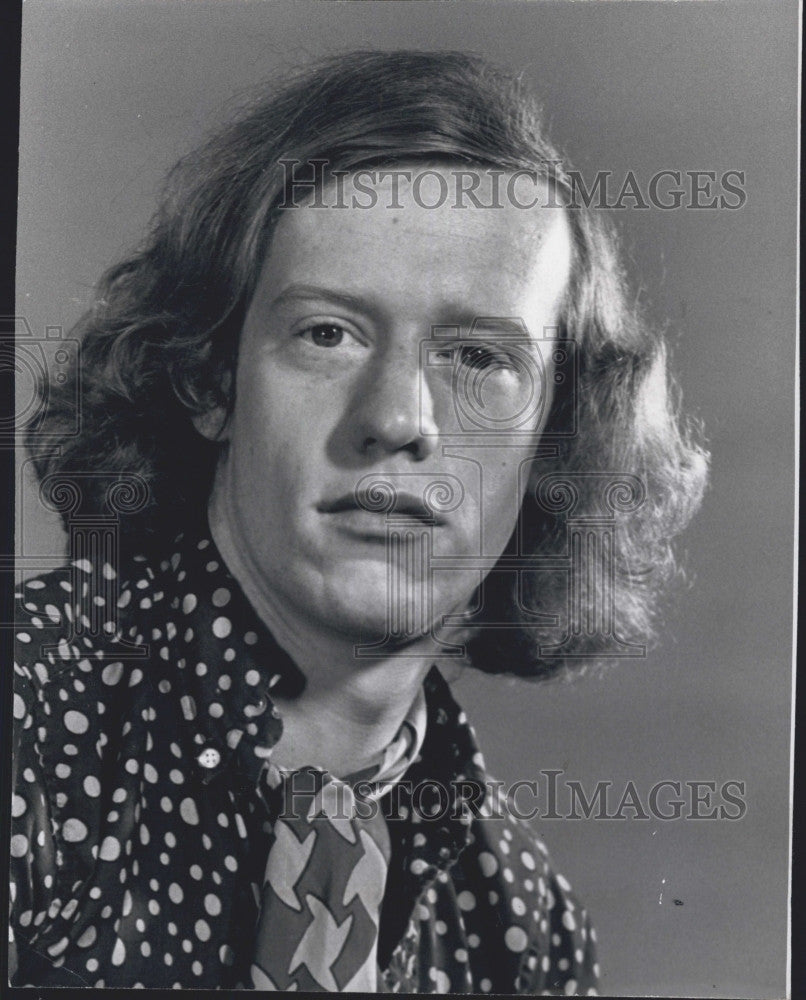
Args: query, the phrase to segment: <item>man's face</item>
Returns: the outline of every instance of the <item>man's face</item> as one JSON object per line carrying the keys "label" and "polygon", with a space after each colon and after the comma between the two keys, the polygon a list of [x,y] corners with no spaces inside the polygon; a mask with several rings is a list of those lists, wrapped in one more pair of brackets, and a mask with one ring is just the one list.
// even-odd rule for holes
{"label": "man's face", "polygon": [[[436,177],[416,189],[401,180],[394,209],[390,180],[380,184],[375,208],[300,207],[286,210],[276,229],[243,326],[236,373],[234,409],[222,436],[229,443],[217,473],[214,498],[266,599],[315,625],[367,642],[385,636],[391,607],[403,592],[419,607],[426,587],[433,619],[463,608],[481,581],[479,564],[433,570],[419,540],[388,555],[387,534],[396,525],[413,540],[428,534],[432,557],[499,556],[515,528],[526,477],[522,474],[548,410],[552,387],[551,352],[536,344],[554,324],[569,274],[571,250],[569,226],[561,209],[452,207],[453,197],[440,200]],[[375,479],[391,484],[398,500],[372,511]],[[522,319],[528,335],[512,338],[518,329],[499,320]],[[353,182],[348,178],[342,200],[350,204]],[[454,493],[447,502],[438,482]]]}

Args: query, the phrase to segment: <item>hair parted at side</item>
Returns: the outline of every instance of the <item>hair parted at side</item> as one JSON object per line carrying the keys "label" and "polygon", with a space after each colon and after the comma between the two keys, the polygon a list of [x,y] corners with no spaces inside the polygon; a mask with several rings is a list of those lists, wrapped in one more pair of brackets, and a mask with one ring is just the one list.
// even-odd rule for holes
{"label": "hair parted at side", "polygon": [[[151,550],[179,531],[190,510],[205,507],[220,447],[198,434],[191,419],[218,406],[231,409],[240,329],[286,192],[287,172],[280,161],[327,160],[330,172],[437,160],[512,171],[525,169],[549,178],[559,193],[570,194],[567,166],[544,135],[537,104],[522,82],[475,56],[454,52],[353,52],[318,62],[271,87],[171,170],[148,236],[139,249],[105,273],[93,302],[73,333],[82,340],[80,360],[63,386],[50,386],[46,424],[29,433],[28,442],[39,476],[83,472],[137,473],[150,487],[147,507],[123,520],[124,539],[130,549]],[[583,473],[628,473],[643,480],[647,500],[632,513],[619,514],[614,553],[616,625],[622,640],[643,643],[651,639],[659,595],[677,569],[671,544],[700,504],[707,476],[707,456],[681,412],[662,337],[645,322],[629,296],[614,237],[597,211],[577,206],[567,212],[574,243],[572,275],[561,318],[560,337],[576,341],[579,364],[575,393],[557,392],[545,432],[561,432],[573,415],[578,432],[557,436],[559,455],[540,463],[541,474],[562,473],[577,483],[576,516],[597,509],[598,478]],[[595,660],[598,640],[582,629],[565,651],[575,658],[539,656],[539,642],[557,642],[558,630],[531,627],[528,610],[566,618],[567,577],[559,571],[526,574],[519,588],[513,573],[491,573],[485,585],[485,608],[495,620],[515,627],[481,629],[468,646],[474,666],[487,671],[542,677]],[[551,556],[565,553],[564,517],[540,506],[529,490],[517,530],[521,552]],[[82,394],[80,433],[74,434],[76,382]],[[88,505],[101,512],[105,494],[101,487]],[[601,601],[596,586],[588,586],[585,600]]]}

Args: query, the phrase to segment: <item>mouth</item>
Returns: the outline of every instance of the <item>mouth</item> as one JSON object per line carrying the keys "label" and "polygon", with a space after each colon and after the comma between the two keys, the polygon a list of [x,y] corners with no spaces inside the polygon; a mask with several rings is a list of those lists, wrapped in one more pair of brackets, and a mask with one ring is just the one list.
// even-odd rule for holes
{"label": "mouth", "polygon": [[422,498],[409,493],[390,491],[384,491],[382,495],[372,490],[362,490],[343,495],[335,499],[321,502],[317,506],[318,513],[336,516],[339,522],[360,529],[367,529],[372,534],[380,532],[385,537],[386,530],[385,526],[388,520],[397,520],[402,517],[409,518],[430,526],[439,526],[445,523],[444,517],[431,509]]}

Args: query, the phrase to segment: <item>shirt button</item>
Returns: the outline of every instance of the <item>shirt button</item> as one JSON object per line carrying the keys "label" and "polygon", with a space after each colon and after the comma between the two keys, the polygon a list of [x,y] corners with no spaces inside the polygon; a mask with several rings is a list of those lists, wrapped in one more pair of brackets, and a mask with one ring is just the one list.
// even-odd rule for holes
{"label": "shirt button", "polygon": [[221,755],[218,749],[214,747],[207,747],[198,755],[197,760],[198,764],[202,767],[209,770],[217,767],[221,761]]}

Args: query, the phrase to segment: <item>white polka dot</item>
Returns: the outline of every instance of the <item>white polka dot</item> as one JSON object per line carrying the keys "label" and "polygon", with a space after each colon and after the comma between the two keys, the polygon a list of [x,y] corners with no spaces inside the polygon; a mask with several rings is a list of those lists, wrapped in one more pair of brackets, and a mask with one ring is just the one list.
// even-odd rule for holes
{"label": "white polka dot", "polygon": [[576,994],[577,988],[577,981],[573,978],[568,980],[565,984],[564,991],[566,996],[572,996]]}
{"label": "white polka dot", "polygon": [[70,732],[76,734],[83,734],[89,727],[89,721],[83,713],[73,710],[68,710],[64,716],[64,724],[66,729]]}
{"label": "white polka dot", "polygon": [[232,627],[231,621],[226,616],[221,616],[214,620],[212,628],[215,636],[220,639],[226,638],[230,634]]}
{"label": "white polka dot", "polygon": [[78,843],[84,841],[88,835],[88,828],[82,821],[76,818],[68,818],[63,825],[62,830],[62,835],[64,840],[71,843]]}
{"label": "white polka dot", "polygon": [[231,597],[230,592],[227,588],[222,587],[215,590],[212,596],[212,602],[214,606],[220,608],[226,606],[229,602]]}
{"label": "white polka dot", "polygon": [[197,599],[194,593],[189,593],[183,598],[182,605],[182,609],[185,614],[191,613],[195,608],[197,604]]}
{"label": "white polka dot", "polygon": [[180,813],[185,822],[191,825],[198,825],[199,821],[199,817],[195,801],[191,798],[184,798],[180,804]]}
{"label": "white polka dot", "polygon": [[195,932],[200,941],[205,942],[209,940],[211,936],[211,931],[208,923],[202,919],[196,921],[194,926]]}
{"label": "white polka dot", "polygon": [[451,983],[449,977],[443,970],[434,970],[435,974],[433,978],[435,982],[435,993],[444,994],[450,992]]}
{"label": "white polka dot", "polygon": [[466,911],[470,911],[474,909],[476,905],[476,899],[473,893],[468,890],[464,890],[458,894],[457,901],[461,910]]}
{"label": "white polka dot", "polygon": [[113,949],[111,961],[114,966],[120,966],[124,963],[126,956],[126,951],[124,943],[119,937],[116,941]]}
{"label": "white polka dot", "polygon": [[90,797],[98,797],[101,792],[101,788],[99,780],[95,776],[89,775],[84,779],[83,786],[85,793]]}
{"label": "white polka dot", "polygon": [[119,840],[115,837],[111,836],[107,836],[102,843],[99,854],[100,859],[106,861],[113,861],[117,859],[121,852],[121,845]]}
{"label": "white polka dot", "polygon": [[95,941],[97,937],[97,932],[94,925],[90,925],[82,934],[78,939],[77,942],[78,947],[85,948],[90,947]]}
{"label": "white polka dot", "polygon": [[102,681],[109,686],[116,686],[120,681],[123,673],[124,667],[122,662],[116,662],[108,665],[104,668],[101,674]]}
{"label": "white polka dot", "polygon": [[204,905],[207,912],[210,916],[218,916],[221,912],[221,903],[218,897],[214,894],[206,894],[204,901]]}
{"label": "white polka dot", "polygon": [[66,948],[69,942],[69,939],[66,936],[47,948],[48,953],[53,957],[55,957],[62,953]]}
{"label": "white polka dot", "polygon": [[483,992],[490,992],[492,985],[490,978],[482,978],[479,984],[480,988]]}
{"label": "white polka dot", "polygon": [[532,854],[526,851],[522,851],[520,857],[522,862],[525,867],[531,871],[535,871],[536,865],[535,860]]}
{"label": "white polka dot", "polygon": [[485,877],[491,877],[498,871],[498,864],[497,860],[493,854],[489,852],[481,852],[479,855],[479,862],[482,872]]}
{"label": "white polka dot", "polygon": [[23,699],[16,691],[13,698],[13,714],[15,719],[20,720],[24,719],[27,713],[26,712],[25,703]]}
{"label": "white polka dot", "polygon": [[168,893],[170,900],[176,904],[182,903],[184,896],[183,890],[181,888],[175,881],[169,887]]}
{"label": "white polka dot", "polygon": [[26,811],[27,805],[25,799],[15,793],[12,798],[12,816],[16,818],[20,817]]}
{"label": "white polka dot", "polygon": [[516,924],[507,929],[504,937],[507,948],[511,951],[517,953],[524,951],[528,943],[528,938],[524,929]]}
{"label": "white polka dot", "polygon": [[260,680],[260,675],[258,671],[254,669],[249,669],[246,673],[244,678],[246,683],[251,686],[254,686],[258,684]]}
{"label": "white polka dot", "polygon": [[21,834],[17,834],[11,837],[10,848],[11,856],[17,858],[22,858],[28,853],[28,841],[25,835]]}
{"label": "white polka dot", "polygon": [[525,902],[518,896],[512,898],[511,905],[513,912],[518,916],[523,916],[526,912],[527,908]]}

